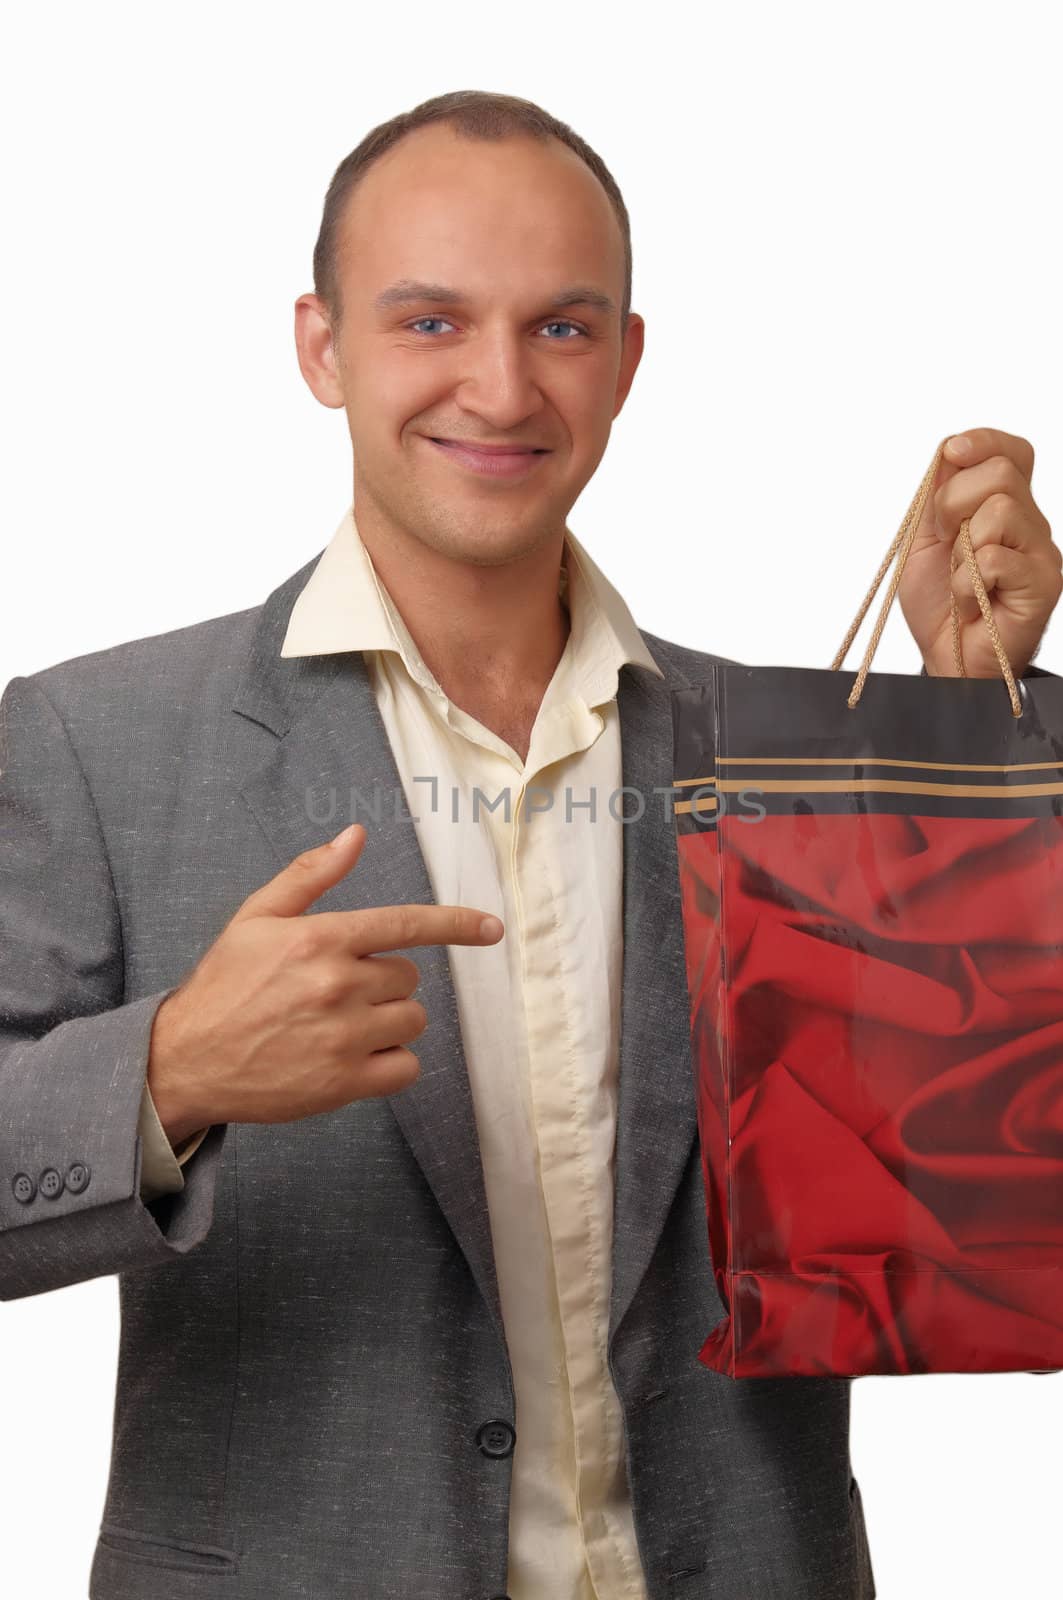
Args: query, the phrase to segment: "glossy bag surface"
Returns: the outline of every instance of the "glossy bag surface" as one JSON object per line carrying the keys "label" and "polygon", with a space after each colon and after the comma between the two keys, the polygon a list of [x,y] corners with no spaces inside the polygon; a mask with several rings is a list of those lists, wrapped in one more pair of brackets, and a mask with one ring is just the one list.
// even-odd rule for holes
{"label": "glossy bag surface", "polygon": [[1012,716],[1001,681],[870,674],[855,708],[836,670],[718,666],[707,684],[673,692],[675,819],[709,1249],[707,1260],[727,1312],[700,1350],[702,1364],[733,1377],[1043,1370],[1063,1367],[1063,678],[1021,678],[1022,716]]}

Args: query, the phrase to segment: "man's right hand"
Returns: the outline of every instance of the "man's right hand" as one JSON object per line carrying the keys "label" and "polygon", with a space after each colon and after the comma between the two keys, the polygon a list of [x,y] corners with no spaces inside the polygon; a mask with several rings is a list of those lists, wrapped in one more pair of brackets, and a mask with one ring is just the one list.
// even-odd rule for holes
{"label": "man's right hand", "polygon": [[158,1007],[152,1028],[147,1085],[171,1145],[209,1124],[231,1122],[285,1123],[332,1110],[361,1098],[390,1095],[408,1086],[420,1073],[416,1055],[404,1046],[419,1037],[429,1022],[423,1006],[411,997],[420,977],[416,964],[406,956],[378,953],[434,944],[490,945],[504,932],[497,918],[492,932],[480,932],[485,913],[465,907],[410,904],[302,916],[309,906],[358,862],[367,834],[360,824],[333,840],[299,855],[243,903],[182,984]]}

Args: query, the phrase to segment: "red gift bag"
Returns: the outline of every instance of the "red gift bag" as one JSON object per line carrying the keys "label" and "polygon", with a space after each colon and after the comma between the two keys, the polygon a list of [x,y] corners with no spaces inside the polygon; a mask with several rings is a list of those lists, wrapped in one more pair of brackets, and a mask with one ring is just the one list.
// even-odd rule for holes
{"label": "red gift bag", "polygon": [[[944,439],[831,670],[717,665],[708,683],[673,693],[675,815],[690,1018],[711,1263],[726,1315],[707,1336],[699,1361],[730,1377],[1045,1370],[1063,1366],[1063,679],[1045,675],[1014,681],[963,523],[960,536],[1005,681],[867,672],[941,457]],[[849,695],[837,670],[891,560],[898,562],[862,666]],[[953,605],[955,661],[964,671]]]}

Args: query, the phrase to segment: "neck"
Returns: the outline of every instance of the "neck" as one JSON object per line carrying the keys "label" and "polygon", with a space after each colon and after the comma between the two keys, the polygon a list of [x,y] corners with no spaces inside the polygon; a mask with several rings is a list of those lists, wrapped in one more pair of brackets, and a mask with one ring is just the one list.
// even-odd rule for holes
{"label": "neck", "polygon": [[499,565],[478,564],[449,557],[386,526],[356,507],[359,534],[380,580],[394,604],[428,668],[450,700],[475,715],[487,705],[524,711],[540,702],[561,658],[569,633],[569,614],[557,591],[566,531],[564,527],[532,550]]}

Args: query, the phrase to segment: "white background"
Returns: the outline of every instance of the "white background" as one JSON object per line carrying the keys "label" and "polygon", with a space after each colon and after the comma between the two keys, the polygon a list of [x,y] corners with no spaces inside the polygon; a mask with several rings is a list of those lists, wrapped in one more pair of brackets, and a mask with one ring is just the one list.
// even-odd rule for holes
{"label": "white background", "polygon": [[[255,604],[326,544],[350,497],[350,448],[343,415],[315,403],[295,364],[291,306],[307,288],[323,195],[336,164],[372,126],[445,90],[476,87],[525,95],[572,124],[604,158],[622,188],[634,226],[634,308],[647,319],[647,351],[601,467],[572,513],[571,525],[650,632],[746,661],[827,667],[942,436],[981,424],[1027,436],[1039,452],[1033,486],[1046,515],[1063,531],[1059,223],[1059,54],[1047,8],[972,4],[638,7],[627,13],[568,5],[239,6],[181,5],[37,4],[8,12],[0,92],[4,177],[0,682],[91,650]],[[1057,1595],[1063,1376],[1006,1375],[864,1378],[853,1383],[852,1456],[863,1493],[880,1600]],[[106,1486],[118,1326],[115,1278],[0,1305],[0,1591],[67,1600],[83,1595]],[[875,668],[918,671],[919,659],[896,606]],[[1063,672],[1063,632],[1053,623],[1038,663]],[[846,664],[858,665],[869,621]]]}

